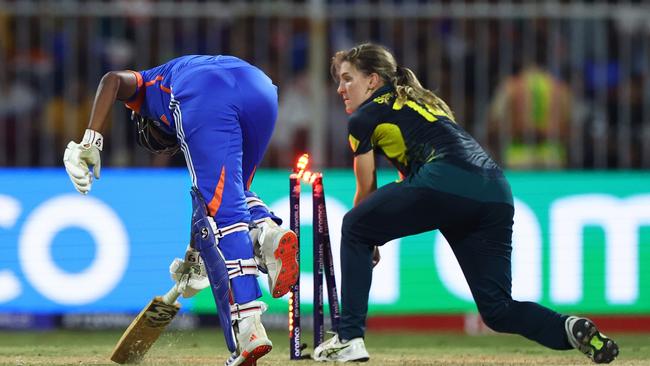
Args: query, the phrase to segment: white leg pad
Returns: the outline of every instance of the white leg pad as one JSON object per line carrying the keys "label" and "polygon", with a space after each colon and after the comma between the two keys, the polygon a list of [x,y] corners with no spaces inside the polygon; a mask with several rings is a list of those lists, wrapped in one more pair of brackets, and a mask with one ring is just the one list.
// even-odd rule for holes
{"label": "white leg pad", "polygon": [[267,310],[268,306],[262,301],[251,301],[244,304],[231,304],[231,317],[233,321],[240,320],[257,315],[260,315]]}

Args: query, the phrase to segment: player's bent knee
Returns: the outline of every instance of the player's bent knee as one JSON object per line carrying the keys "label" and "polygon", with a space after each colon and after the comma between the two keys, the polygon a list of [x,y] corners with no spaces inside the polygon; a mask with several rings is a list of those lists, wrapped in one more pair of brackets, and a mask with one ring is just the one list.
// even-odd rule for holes
{"label": "player's bent knee", "polygon": [[361,215],[357,214],[353,210],[345,214],[342,223],[342,236],[341,245],[362,246],[373,246],[377,244],[371,231],[367,229],[370,225],[369,225],[361,220]]}
{"label": "player's bent knee", "polygon": [[351,236],[357,236],[362,233],[360,233],[360,217],[355,210],[351,210],[346,213],[343,218],[342,223],[342,235]]}
{"label": "player's bent knee", "polygon": [[512,333],[511,315],[510,312],[515,309],[504,302],[502,302],[492,306],[481,308],[479,308],[479,312],[484,323],[491,329],[496,332],[505,333]]}
{"label": "player's bent knee", "polygon": [[342,232],[350,232],[352,229],[356,220],[355,215],[351,212],[353,211],[348,211],[344,216],[342,222]]}
{"label": "player's bent knee", "polygon": [[482,316],[483,322],[492,330],[496,332],[504,333],[508,332],[504,322],[500,318],[496,317],[488,317]]}

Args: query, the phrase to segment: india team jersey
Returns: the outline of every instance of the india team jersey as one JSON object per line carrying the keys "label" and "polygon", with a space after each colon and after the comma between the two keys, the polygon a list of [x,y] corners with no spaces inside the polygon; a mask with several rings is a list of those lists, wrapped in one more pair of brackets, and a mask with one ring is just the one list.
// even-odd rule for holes
{"label": "india team jersey", "polygon": [[483,170],[499,169],[498,167],[478,143],[443,111],[427,105],[422,105],[411,100],[401,101],[396,99],[396,92],[392,86],[387,85],[379,89],[350,116],[348,127],[350,145],[355,156],[374,150],[386,156],[391,163],[406,177],[420,166],[437,159],[441,159],[467,167]]}
{"label": "india team jersey", "polygon": [[[188,55],[173,59],[162,65],[143,71],[133,71],[137,79],[137,89],[133,96],[126,101],[126,106],[142,116],[161,122],[159,127],[171,134],[175,134],[175,124],[174,117],[170,110],[171,92],[181,86],[174,82],[182,72],[187,68],[200,67],[206,65],[218,63],[220,67],[233,67],[249,64],[244,61],[232,56],[217,55],[213,56],[205,55]],[[190,85],[183,85],[183,87],[193,87]],[[206,92],[198,90],[197,92]]]}

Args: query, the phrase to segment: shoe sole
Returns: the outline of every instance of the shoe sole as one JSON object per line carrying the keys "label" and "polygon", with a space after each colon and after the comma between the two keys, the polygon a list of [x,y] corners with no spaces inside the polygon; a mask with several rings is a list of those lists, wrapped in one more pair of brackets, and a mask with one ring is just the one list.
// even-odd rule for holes
{"label": "shoe sole", "polygon": [[591,357],[595,363],[610,363],[618,356],[619,352],[618,345],[611,339],[600,333],[594,323],[588,320],[583,325],[582,331],[577,331],[582,335],[574,334],[577,340],[582,345],[590,348],[592,356]]}
{"label": "shoe sole", "polygon": [[272,350],[272,345],[263,345],[255,348],[247,354],[245,352],[241,355],[246,359],[239,366],[255,366],[258,359],[262,357],[268,353]]}
{"label": "shoe sole", "polygon": [[317,362],[359,362],[357,363],[367,362],[369,361],[369,357],[366,357],[357,359],[349,360],[342,360],[344,361],[338,360],[332,360],[325,358],[319,358],[321,359],[314,358],[313,360]]}
{"label": "shoe sole", "polygon": [[337,359],[330,359],[326,357],[313,357],[312,359],[317,362],[365,362],[369,361],[370,357],[363,357],[355,359],[341,359],[343,360]]}
{"label": "shoe sole", "polygon": [[275,285],[272,291],[272,295],[275,299],[281,297],[288,293],[291,287],[296,284],[299,275],[298,270],[297,254],[298,252],[298,242],[296,234],[292,231],[288,231],[280,238],[278,247],[274,252],[275,259],[280,262],[279,270],[275,281]]}

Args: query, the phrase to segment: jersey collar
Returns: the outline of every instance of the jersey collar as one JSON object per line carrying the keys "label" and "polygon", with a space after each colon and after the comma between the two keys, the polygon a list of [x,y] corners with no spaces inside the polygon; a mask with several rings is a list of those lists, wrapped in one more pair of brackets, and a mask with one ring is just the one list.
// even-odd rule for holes
{"label": "jersey collar", "polygon": [[378,89],[367,99],[359,106],[359,108],[369,103],[377,97],[387,93],[390,92],[394,91],[394,87],[390,84],[386,84]]}

